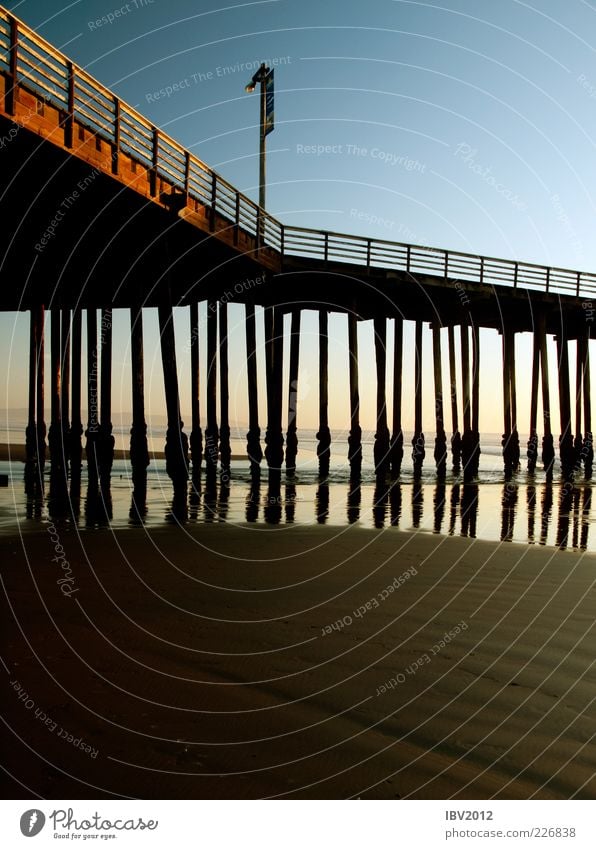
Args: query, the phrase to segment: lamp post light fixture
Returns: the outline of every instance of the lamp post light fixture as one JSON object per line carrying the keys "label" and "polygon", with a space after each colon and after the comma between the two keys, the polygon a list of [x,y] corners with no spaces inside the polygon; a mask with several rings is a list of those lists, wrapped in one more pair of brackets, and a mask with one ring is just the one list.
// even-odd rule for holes
{"label": "lamp post light fixture", "polygon": [[260,84],[260,134],[259,157],[259,205],[264,211],[266,200],[266,136],[273,128],[273,71],[263,62],[259,68],[245,88],[246,92],[251,93],[255,91],[257,84]]}

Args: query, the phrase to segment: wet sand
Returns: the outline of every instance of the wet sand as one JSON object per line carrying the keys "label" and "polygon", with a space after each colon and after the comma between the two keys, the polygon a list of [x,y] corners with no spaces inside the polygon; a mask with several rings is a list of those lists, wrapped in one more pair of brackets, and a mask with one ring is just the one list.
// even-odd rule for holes
{"label": "wet sand", "polygon": [[139,797],[144,798],[567,798],[595,796],[594,582],[596,559],[589,555],[404,532],[325,527],[221,525],[91,532],[60,527],[2,539],[4,711],[9,727],[7,798],[34,795],[52,798]]}

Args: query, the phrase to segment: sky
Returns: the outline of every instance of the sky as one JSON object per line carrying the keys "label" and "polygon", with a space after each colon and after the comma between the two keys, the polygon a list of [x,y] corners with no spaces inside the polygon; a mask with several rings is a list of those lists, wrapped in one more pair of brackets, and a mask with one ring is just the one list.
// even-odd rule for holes
{"label": "sky", "polygon": [[[255,200],[258,196],[258,98],[243,91],[258,62],[276,64],[275,131],[268,136],[267,209],[286,223],[591,271],[596,270],[595,212],[596,158],[596,50],[589,41],[596,24],[596,3],[585,0],[499,0],[439,0],[435,3],[389,0],[349,3],[342,0],[270,0],[222,5],[208,0],[78,0],[64,5],[54,0],[21,0],[6,6],[81,66]],[[5,373],[6,407],[26,407],[27,316],[0,316],[0,357]],[[502,430],[500,341],[496,332],[481,332],[481,431]],[[333,315],[330,322],[330,424],[337,430],[349,425],[346,318]],[[317,427],[317,361],[316,314],[303,315],[298,426]],[[247,422],[243,308],[230,304],[231,419]],[[130,411],[127,314],[115,312],[114,410]],[[374,429],[375,403],[373,334],[369,322],[360,327],[362,425]],[[145,314],[148,412],[164,414],[156,316]],[[179,310],[176,324],[182,407],[188,422],[190,354],[187,311]],[[527,430],[529,390],[530,336],[517,339],[520,431]],[[434,426],[430,334],[425,334],[424,429],[431,434]],[[413,337],[407,328],[404,378],[405,427],[412,426]],[[550,347],[552,382],[556,385],[554,345]]]}

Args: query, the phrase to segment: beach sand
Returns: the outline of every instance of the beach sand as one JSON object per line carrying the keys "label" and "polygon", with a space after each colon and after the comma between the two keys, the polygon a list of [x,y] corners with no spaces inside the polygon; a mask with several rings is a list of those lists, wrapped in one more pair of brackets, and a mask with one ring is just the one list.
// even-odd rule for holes
{"label": "beach sand", "polygon": [[4,764],[9,776],[4,797],[279,798],[592,798],[596,792],[594,584],[596,561],[593,556],[512,544],[503,545],[429,534],[328,527],[219,525],[87,532],[65,527],[2,538],[3,714],[10,730]]}

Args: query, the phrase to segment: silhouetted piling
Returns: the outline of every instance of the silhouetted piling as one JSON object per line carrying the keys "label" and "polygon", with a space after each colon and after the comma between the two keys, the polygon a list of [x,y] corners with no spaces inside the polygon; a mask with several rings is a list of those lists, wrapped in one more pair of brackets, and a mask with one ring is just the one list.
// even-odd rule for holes
{"label": "silhouetted piling", "polygon": [[231,450],[229,416],[229,382],[228,359],[228,324],[227,303],[219,302],[219,337],[220,393],[220,455],[222,484],[229,484],[231,460]]}
{"label": "silhouetted piling", "polygon": [[539,316],[537,326],[537,330],[539,337],[541,373],[543,417],[542,460],[548,482],[552,480],[555,455],[554,446],[554,440],[552,432],[550,406],[549,374],[548,369],[548,355],[546,333],[546,325],[544,316]]}
{"label": "silhouetted piling", "polygon": [[137,307],[130,310],[131,343],[132,410],[132,424],[130,432],[130,457],[132,470],[133,494],[131,509],[131,514],[135,514],[133,518],[141,518],[146,510],[147,468],[150,462],[148,449],[147,434],[147,426],[145,416],[144,383],[144,364],[142,308]]}
{"label": "silhouetted piling", "polygon": [[328,421],[328,314],[326,310],[319,310],[319,429],[316,435],[318,441],[317,448],[317,454],[319,462],[319,473],[321,477],[327,477],[329,473],[331,436]]}
{"label": "silhouetted piling", "polygon": [[538,387],[540,363],[540,339],[536,329],[533,331],[533,345],[532,368],[531,387],[530,410],[530,420],[529,437],[527,445],[528,472],[534,473],[538,457],[537,411],[538,397]]}
{"label": "silhouetted piling", "polygon": [[582,339],[583,371],[584,422],[584,442],[582,450],[586,481],[592,478],[594,454],[593,447],[593,436],[591,428],[591,405],[589,343],[590,337],[588,329]]}
{"label": "silhouetted piling", "polygon": [[271,471],[279,477],[284,459],[282,424],[283,338],[283,314],[279,308],[267,307],[265,311],[265,332],[267,387],[267,425],[265,441],[266,445],[265,454],[269,469],[271,482]]}
{"label": "silhouetted piling", "polygon": [[260,433],[258,409],[258,379],[256,349],[255,309],[253,305],[246,304],[245,310],[246,342],[247,372],[248,396],[249,429],[246,435],[247,441],[247,452],[250,462],[251,473],[253,477],[260,475],[260,465],[263,455],[260,440]]}
{"label": "silhouetted piling", "polygon": [[561,434],[559,440],[560,459],[563,476],[567,479],[572,476],[574,468],[574,448],[571,419],[570,385],[569,374],[568,344],[563,330],[557,337],[558,374],[559,378],[559,394],[560,424]]}
{"label": "silhouetted piling", "polygon": [[36,496],[39,486],[39,473],[37,453],[36,401],[37,377],[38,327],[36,310],[31,308],[30,315],[28,392],[28,419],[25,434],[26,458],[24,474],[25,484],[25,491],[28,496]]}
{"label": "silhouetted piling", "polygon": [[414,476],[418,478],[421,474],[425,453],[425,440],[422,426],[422,321],[416,321],[415,326],[415,412],[414,433],[412,441],[413,449],[412,455],[414,470]]}
{"label": "silhouetted piling", "polygon": [[199,497],[201,489],[201,469],[203,457],[203,438],[201,426],[200,405],[200,345],[198,304],[194,301],[190,306],[190,345],[191,367],[191,432],[189,442],[192,467],[192,474],[191,503],[196,503]]}
{"label": "silhouetted piling", "polygon": [[451,324],[448,328],[448,340],[450,383],[451,414],[452,426],[451,449],[452,456],[453,472],[457,474],[460,470],[461,466],[461,435],[459,431],[457,394],[457,380],[455,346],[454,328]]}
{"label": "silhouetted piling", "polygon": [[172,303],[161,303],[158,308],[161,353],[167,416],[167,425],[165,449],[166,471],[172,482],[174,490],[174,499],[173,512],[176,518],[184,518],[186,505],[188,474],[188,440],[183,431],[183,423],[180,416],[180,405],[176,358]]}
{"label": "silhouetted piling", "polygon": [[403,320],[400,316],[394,319],[394,351],[393,376],[392,435],[390,449],[391,473],[395,480],[400,474],[404,451],[403,447],[404,441],[402,426],[402,382],[403,360]]}
{"label": "silhouetted piling", "polygon": [[289,377],[288,402],[288,419],[286,439],[286,469],[289,474],[294,474],[296,469],[296,460],[298,448],[297,427],[298,386],[299,372],[299,356],[301,315],[300,310],[293,310],[291,316]]}
{"label": "silhouetted piling", "polygon": [[37,444],[36,448],[40,487],[43,492],[44,485],[44,474],[46,458],[46,445],[45,400],[45,384],[44,380],[45,370],[45,311],[43,305],[39,305],[36,311],[36,319],[37,331],[36,336],[37,346],[36,363],[37,367],[36,384],[36,399],[37,407],[36,416]]}
{"label": "silhouetted piling", "polygon": [[74,483],[76,479],[80,481],[81,473],[82,443],[81,439],[83,431],[81,403],[82,361],[82,311],[78,307],[73,310],[72,316],[71,333],[71,422],[69,434],[69,452],[71,468],[71,479]]}
{"label": "silhouetted piling", "polygon": [[503,348],[503,366],[504,430],[502,442],[505,471],[506,477],[510,477],[513,472],[517,471],[519,463],[519,439],[516,420],[517,416],[516,386],[515,377],[514,333],[508,328],[504,328],[502,336]]}
{"label": "silhouetted piling", "polygon": [[87,459],[88,471],[88,489],[90,493],[97,489],[99,479],[99,471],[97,451],[97,446],[99,431],[98,377],[97,346],[97,312],[95,308],[87,308],[87,381],[88,415],[87,428],[85,432],[86,440],[85,450]]}
{"label": "silhouetted piling", "polygon": [[386,319],[383,317],[374,319],[374,332],[377,388],[376,399],[376,429],[374,447],[374,457],[375,471],[377,478],[384,479],[389,467],[389,432],[387,422],[386,391]]}
{"label": "silhouetted piling", "polygon": [[111,471],[113,463],[115,441],[112,433],[111,408],[112,376],[112,309],[102,309],[100,325],[100,416],[99,423],[98,456],[100,483],[104,490],[109,486]]}
{"label": "silhouetted piling", "polygon": [[207,475],[209,479],[216,474],[218,462],[219,448],[219,434],[217,420],[217,326],[218,322],[217,309],[217,302],[208,301],[207,306],[207,378],[206,391],[207,425],[205,433],[205,458]]}
{"label": "silhouetted piling", "polygon": [[349,375],[350,395],[350,430],[348,440],[348,458],[350,465],[350,475],[352,480],[356,481],[360,480],[362,460],[362,431],[360,425],[359,378],[358,347],[357,329],[358,325],[356,313],[351,311],[348,316]]}
{"label": "silhouetted piling", "polygon": [[438,323],[433,323],[432,327],[433,347],[434,384],[435,396],[435,421],[436,431],[434,455],[437,469],[437,474],[440,479],[444,478],[446,474],[447,452],[447,442],[444,424],[444,418],[441,351],[440,326]]}

